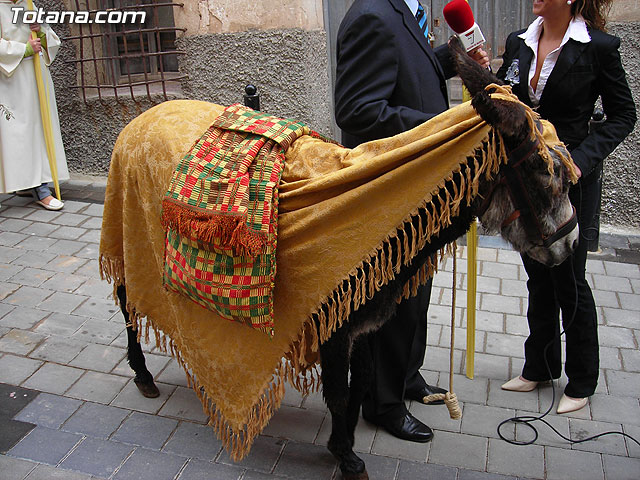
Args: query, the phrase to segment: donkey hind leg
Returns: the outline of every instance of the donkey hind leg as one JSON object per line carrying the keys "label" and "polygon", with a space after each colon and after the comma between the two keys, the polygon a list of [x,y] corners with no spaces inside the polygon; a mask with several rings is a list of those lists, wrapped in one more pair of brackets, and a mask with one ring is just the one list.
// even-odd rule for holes
{"label": "donkey hind leg", "polygon": [[129,324],[129,314],[126,309],[127,300],[126,295],[126,287],[122,285],[117,287],[117,294],[119,301],[121,310],[125,320],[128,344],[127,345],[127,356],[129,365],[135,373],[134,382],[142,395],[148,398],[155,398],[161,394],[154,382],[153,377],[146,367],[144,355],[140,344],[137,340],[137,333]]}
{"label": "donkey hind leg", "polygon": [[372,378],[372,361],[368,334],[358,336],[354,343],[352,350],[350,362],[351,366],[351,377],[349,391],[349,400],[347,408],[347,431],[352,448],[354,443],[354,434],[358,421],[363,400],[366,393],[370,387]]}
{"label": "donkey hind leg", "polygon": [[323,394],[326,403],[331,413],[332,423],[332,429],[327,447],[338,461],[344,480],[368,480],[364,462],[353,452],[352,446],[353,442],[347,427],[347,413],[349,398],[348,371],[349,365],[349,340],[346,328],[342,327],[337,330],[324,344],[320,345],[320,353],[322,372]]}

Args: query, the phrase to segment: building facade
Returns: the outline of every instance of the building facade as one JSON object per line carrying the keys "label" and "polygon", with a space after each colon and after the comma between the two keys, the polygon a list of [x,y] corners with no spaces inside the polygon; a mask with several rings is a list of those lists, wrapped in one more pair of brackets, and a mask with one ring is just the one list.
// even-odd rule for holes
{"label": "building facade", "polygon": [[[339,138],[332,114],[333,70],[337,26],[352,0],[174,0],[41,0],[38,5],[45,11],[91,11],[106,9],[147,12],[145,24],[125,25],[85,25],[61,23],[53,27],[65,41],[52,68],[66,152],[70,169],[78,173],[104,175],[108,172],[111,150],[119,132],[132,119],[155,104],[169,99],[188,98],[223,104],[242,102],[245,84],[257,85],[262,110],[278,116],[291,117],[304,121],[322,133]],[[638,127],[605,163],[602,223],[627,228],[640,228],[640,131]],[[469,0],[495,56],[500,54],[507,33],[530,22],[530,0]],[[638,0],[615,0],[609,30],[623,39],[621,51],[636,104],[640,104],[640,54],[637,40],[640,36],[640,6]],[[439,14],[446,0],[422,0],[431,11],[432,30],[438,34],[437,43],[442,43],[450,33]]]}

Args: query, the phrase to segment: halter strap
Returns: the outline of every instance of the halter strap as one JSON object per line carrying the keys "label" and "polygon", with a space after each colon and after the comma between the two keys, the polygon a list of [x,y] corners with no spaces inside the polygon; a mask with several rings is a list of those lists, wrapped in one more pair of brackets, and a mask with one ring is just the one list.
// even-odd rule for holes
{"label": "halter strap", "polygon": [[576,209],[572,204],[573,213],[569,220],[562,225],[556,232],[549,236],[543,239],[543,246],[547,248],[551,246],[555,242],[569,233],[576,227],[578,223]]}

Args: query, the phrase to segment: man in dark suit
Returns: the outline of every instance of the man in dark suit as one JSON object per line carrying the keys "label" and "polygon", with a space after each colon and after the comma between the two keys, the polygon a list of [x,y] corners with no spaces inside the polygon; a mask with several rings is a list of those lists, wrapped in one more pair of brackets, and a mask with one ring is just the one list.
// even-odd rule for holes
{"label": "man in dark suit", "polygon": [[[335,101],[336,120],[343,132],[342,141],[345,146],[352,148],[364,142],[395,135],[412,128],[443,112],[449,107],[445,80],[455,74],[446,44],[433,50],[427,41],[423,18],[426,14],[415,0],[355,0],[342,22],[338,31]],[[409,413],[403,400],[408,399],[422,402],[424,396],[445,391],[427,384],[419,372],[423,362],[426,345],[427,312],[431,291],[431,280],[420,288],[417,296],[400,303],[395,316],[370,338],[374,372],[372,384],[363,404],[363,415],[365,419],[384,428],[396,437],[417,442],[429,442],[433,437],[432,430]],[[488,65],[488,57],[482,49],[471,55],[480,65]]]}

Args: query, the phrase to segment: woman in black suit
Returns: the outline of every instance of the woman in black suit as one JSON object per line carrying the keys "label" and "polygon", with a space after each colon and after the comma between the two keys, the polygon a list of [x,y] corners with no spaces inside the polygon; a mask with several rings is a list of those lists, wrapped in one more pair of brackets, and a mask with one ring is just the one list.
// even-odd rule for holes
{"label": "woman in black suit", "polygon": [[[514,378],[501,387],[507,391],[532,391],[540,381],[550,380],[547,364],[553,378],[559,378],[561,371],[561,349],[559,321],[560,309],[566,336],[566,352],[565,371],[569,380],[557,409],[558,414],[582,409],[596,389],[599,372],[599,353],[596,309],[591,290],[585,278],[587,247],[585,233],[594,228],[599,196],[597,167],[632,130],[636,120],[636,110],[621,62],[619,51],[620,38],[604,33],[605,15],[613,0],[533,0],[533,11],[538,17],[527,29],[509,34],[498,77],[509,83],[520,100],[536,109],[541,116],[554,124],[559,137],[567,146],[578,169],[579,182],[570,189],[570,198],[577,211],[580,233],[579,245],[573,255],[561,265],[548,268],[523,254],[522,258],[528,277],[529,302],[527,315],[530,333],[525,343],[525,362],[521,376]],[[601,97],[606,121],[590,131],[589,124],[597,98]]]}

